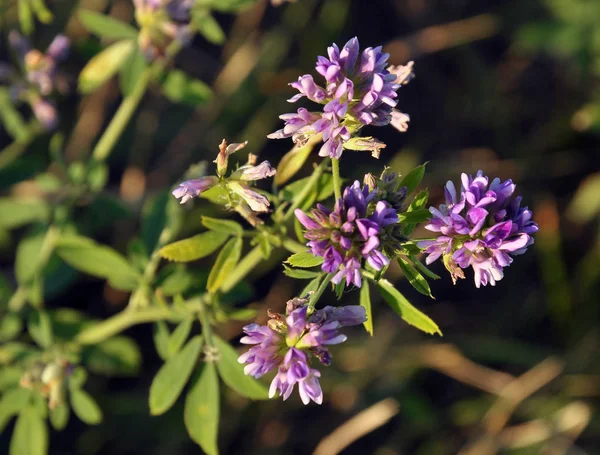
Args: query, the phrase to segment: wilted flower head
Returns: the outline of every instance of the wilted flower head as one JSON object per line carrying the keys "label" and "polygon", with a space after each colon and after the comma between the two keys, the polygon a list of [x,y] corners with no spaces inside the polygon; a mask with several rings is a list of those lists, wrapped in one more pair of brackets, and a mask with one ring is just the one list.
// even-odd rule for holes
{"label": "wilted flower head", "polygon": [[418,245],[428,254],[426,261],[428,265],[442,256],[445,265],[454,280],[465,277],[461,269],[473,268],[476,287],[489,284],[493,285],[503,277],[503,268],[510,265],[514,259],[510,256],[523,254],[534,241],[532,234],[538,231],[538,226],[532,219],[532,212],[526,207],[521,207],[521,197],[512,198],[516,186],[511,180],[501,181],[498,177],[489,182],[488,177],[483,175],[481,170],[473,177],[463,173],[461,177],[462,184],[459,194],[452,181],[447,182],[445,189],[446,204],[440,205],[439,210],[431,206],[432,219],[425,229],[442,234],[434,240],[421,241]]}
{"label": "wilted flower head", "polygon": [[56,90],[66,91],[65,86],[58,78],[58,64],[67,57],[70,46],[70,40],[63,35],[57,35],[44,53],[30,47],[28,40],[15,31],[10,31],[9,36],[10,44],[15,53],[21,70],[21,74],[12,70],[9,66],[3,65],[0,69],[0,82],[10,84],[10,91],[12,99],[28,102],[35,116],[45,129],[50,130],[56,127],[58,119],[56,108],[49,98]]}
{"label": "wilted flower head", "polygon": [[279,117],[286,122],[284,128],[267,136],[274,139],[291,137],[296,144],[302,145],[314,134],[322,133],[324,143],[319,152],[320,156],[340,157],[344,148],[355,150],[371,150],[377,156],[384,143],[372,142],[372,138],[359,138],[367,140],[362,144],[356,144],[350,141],[366,125],[381,126],[391,124],[401,131],[406,131],[408,116],[396,110],[397,100],[397,90],[412,77],[412,62],[405,66],[385,68],[390,54],[382,52],[381,47],[367,48],[360,52],[358,38],[351,38],[341,50],[334,44],[328,48],[328,58],[320,56],[317,61],[316,69],[325,79],[325,87],[318,86],[311,75],[304,75],[290,85],[297,89],[299,93],[287,101],[294,102],[304,97],[324,106],[322,112],[310,112],[302,107],[295,113],[285,114]]}
{"label": "wilted flower head", "polygon": [[148,60],[153,60],[164,54],[166,48],[174,39],[186,45],[193,36],[188,25],[190,20],[190,11],[194,0],[133,0],[135,7],[135,18],[141,29],[138,38],[138,43]]}
{"label": "wilted flower head", "polygon": [[339,329],[345,326],[358,325],[366,321],[365,308],[358,306],[348,306],[337,308],[329,306],[316,311],[308,305],[308,299],[296,298],[288,301],[285,314],[269,313],[270,319],[267,325],[263,326],[253,323],[244,327],[245,336],[239,341],[244,344],[256,345],[240,357],[238,362],[247,364],[244,369],[246,374],[258,378],[277,368],[277,373],[270,386],[270,398],[277,393],[285,400],[290,396],[296,384],[298,385],[300,396],[304,404],[308,404],[311,400],[318,404],[322,404],[323,394],[319,383],[320,371],[310,367],[311,358],[315,357],[326,366],[332,361],[327,346],[344,342],[348,337],[339,333]]}
{"label": "wilted flower head", "polygon": [[[208,176],[186,181],[180,184],[172,193],[176,198],[181,199],[182,204],[217,185],[221,185],[226,190],[225,203],[229,205],[242,204],[254,212],[267,212],[269,208],[269,202],[267,198],[249,186],[249,182],[264,179],[272,176],[277,172],[268,161],[264,161],[257,165],[250,164],[256,161],[254,154],[250,156],[249,163],[239,168],[226,177],[228,170],[228,157],[232,154],[246,146],[247,142],[227,144],[224,139],[219,146],[219,153],[215,160],[218,176]],[[245,213],[244,209],[238,212]]]}
{"label": "wilted flower head", "polygon": [[353,185],[345,188],[342,198],[337,201],[332,212],[320,203],[309,215],[298,209],[295,212],[296,216],[306,229],[304,234],[313,255],[323,257],[322,271],[335,274],[331,282],[338,284],[345,278],[347,286],[351,283],[361,288],[362,282],[360,273],[364,259],[372,268],[378,271],[389,264],[389,260],[383,251],[384,246],[383,238],[387,239],[398,224],[398,213],[386,200],[376,199],[377,193],[366,186],[361,187],[359,182],[355,181]]}

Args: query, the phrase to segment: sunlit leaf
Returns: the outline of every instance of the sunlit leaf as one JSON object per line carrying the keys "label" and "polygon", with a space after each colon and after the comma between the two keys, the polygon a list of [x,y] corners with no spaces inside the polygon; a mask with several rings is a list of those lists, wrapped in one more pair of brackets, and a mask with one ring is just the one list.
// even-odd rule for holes
{"label": "sunlit leaf", "polygon": [[102,412],[95,400],[84,390],[77,388],[72,388],[70,391],[70,399],[72,408],[77,417],[85,423],[92,425],[99,424],[102,420]]}
{"label": "sunlit leaf", "polygon": [[68,422],[70,415],[70,408],[67,403],[63,403],[50,410],[50,414],[49,419],[52,426],[56,431],[60,431],[64,429]]}
{"label": "sunlit leaf", "polygon": [[119,82],[121,91],[125,97],[127,96],[132,92],[134,88],[147,66],[147,60],[137,45],[134,50],[130,55],[126,63],[121,68],[119,74]]}
{"label": "sunlit leaf", "polygon": [[201,35],[203,35],[206,40],[214,44],[222,44],[225,40],[225,34],[217,21],[210,14],[208,10],[203,10],[198,8],[192,9],[191,19],[192,23]]}
{"label": "sunlit leaf", "polygon": [[301,268],[309,268],[321,265],[324,261],[323,257],[319,256],[315,256],[310,252],[304,252],[302,253],[296,253],[287,258],[286,262],[294,267]]}
{"label": "sunlit leaf", "polygon": [[194,336],[180,352],[172,357],[163,365],[154,378],[150,388],[149,406],[152,415],[158,415],[162,414],[171,408],[181,393],[191,374],[198,361],[203,341],[200,336]]}
{"label": "sunlit leaf", "polygon": [[368,280],[363,280],[362,286],[360,290],[360,305],[365,308],[366,316],[367,320],[363,324],[367,332],[372,336],[374,332],[372,314],[372,309],[370,293],[369,284]]}
{"label": "sunlit leaf", "polygon": [[48,315],[45,311],[38,310],[31,313],[29,317],[27,326],[29,334],[38,345],[43,348],[47,348],[51,346],[53,342],[53,335],[51,321]]}
{"label": "sunlit leaf", "polygon": [[17,388],[13,388],[5,392],[0,399],[0,433],[2,433],[3,429],[13,416],[17,415],[29,402],[32,394],[31,390],[18,387]]}
{"label": "sunlit leaf", "polygon": [[416,268],[411,264],[407,261],[402,258],[398,258],[398,263],[407,279],[409,282],[418,292],[431,298],[434,298],[431,292],[429,284],[422,274],[418,272]]}
{"label": "sunlit leaf", "polygon": [[241,238],[237,237],[229,240],[225,245],[219,254],[212,268],[208,278],[207,289],[210,293],[214,293],[218,291],[228,276],[232,273],[240,258],[242,250],[243,243]]}
{"label": "sunlit leaf", "polygon": [[202,218],[202,224],[209,230],[227,233],[231,235],[240,236],[243,234],[243,227],[238,223],[232,220],[228,220],[212,218],[204,216]]}
{"label": "sunlit leaf", "polygon": [[320,272],[311,271],[299,269],[290,268],[284,264],[284,268],[283,273],[287,276],[297,279],[312,279],[320,275]]}
{"label": "sunlit leaf", "polygon": [[37,221],[45,221],[49,218],[50,212],[50,208],[46,202],[39,200],[31,200],[12,198],[0,198],[0,212],[3,216],[0,216],[0,228],[5,229],[13,229]]}
{"label": "sunlit leaf", "polygon": [[178,353],[183,345],[187,340],[192,328],[193,322],[193,318],[189,317],[181,322],[170,335],[168,345],[168,358],[169,358]]}
{"label": "sunlit leaf", "polygon": [[219,455],[217,442],[220,417],[220,408],[219,383],[214,364],[210,363],[205,363],[198,379],[192,387],[186,398],[184,412],[184,420],[188,433],[193,440],[198,443],[207,455]]}
{"label": "sunlit leaf", "polygon": [[412,193],[418,186],[421,182],[423,178],[425,171],[426,164],[424,164],[416,167],[410,171],[403,177],[401,182],[401,186],[405,186],[407,189],[407,194]]}
{"label": "sunlit leaf", "polygon": [[283,184],[293,177],[303,166],[315,145],[313,141],[309,141],[307,144],[301,147],[294,147],[282,157],[277,167],[277,172],[274,178],[274,183],[279,186]]}
{"label": "sunlit leaf", "polygon": [[172,261],[183,262],[190,262],[208,256],[219,248],[228,238],[229,234],[224,232],[208,231],[189,238],[172,243],[163,247],[160,251],[160,255],[164,258]]}
{"label": "sunlit leaf", "polygon": [[13,313],[7,313],[0,317],[0,342],[5,342],[11,340],[17,336],[22,330],[23,326],[20,317]]}
{"label": "sunlit leaf", "polygon": [[138,31],[132,26],[118,19],[93,11],[83,9],[79,11],[78,18],[87,30],[103,38],[110,39],[128,39],[135,40],[137,37]]}
{"label": "sunlit leaf", "polygon": [[135,48],[136,44],[133,40],[122,40],[111,45],[92,58],[82,70],[79,76],[79,90],[85,94],[90,93],[100,86],[113,76],[126,61]]}

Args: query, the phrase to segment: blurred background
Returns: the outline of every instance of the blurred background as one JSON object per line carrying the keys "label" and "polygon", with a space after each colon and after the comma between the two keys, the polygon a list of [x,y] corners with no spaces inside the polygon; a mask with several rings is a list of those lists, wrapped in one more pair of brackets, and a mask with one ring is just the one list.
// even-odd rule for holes
{"label": "blurred background", "polygon": [[[517,258],[496,287],[474,288],[471,271],[455,286],[441,264],[432,267],[443,278],[431,284],[435,302],[419,294],[404,281],[400,270],[392,268],[390,277],[412,302],[438,322],[444,338],[427,336],[401,322],[382,302],[374,302],[375,336],[370,338],[361,328],[349,333],[349,341],[333,349],[334,364],[322,373],[325,404],[304,407],[298,398],[253,403],[226,389],[221,412],[220,445],[224,454],[375,454],[379,455],[514,454],[600,454],[600,298],[600,139],[600,1],[592,0],[300,0],[276,8],[260,0],[237,16],[215,15],[229,39],[220,47],[198,37],[177,56],[175,66],[211,85],[216,93],[210,102],[196,108],[175,104],[151,89],[111,156],[109,190],[128,210],[112,213],[106,210],[86,220],[98,241],[122,248],[139,228],[138,216],[145,201],[173,186],[193,163],[213,160],[221,139],[250,142],[245,150],[277,164],[292,141],[269,141],[265,135],[281,127],[277,116],[294,109],[284,101],[294,92],[287,84],[306,72],[314,74],[314,62],[333,41],[340,45],[356,35],[363,47],[382,45],[396,66],[414,59],[416,78],[399,92],[399,109],[411,116],[409,132],[400,135],[392,127],[366,130],[388,144],[377,162],[366,153],[346,152],[342,161],[342,177],[359,180],[367,172],[379,173],[385,163],[402,173],[425,161],[430,161],[422,186],[429,188],[431,204],[441,203],[444,182],[481,169],[491,177],[512,178],[541,229],[527,255]],[[91,428],[72,418],[65,432],[51,434],[51,454],[200,454],[185,432],[182,402],[162,417],[150,417],[147,405],[149,384],[162,362],[154,351],[151,326],[140,326],[126,332],[138,341],[143,353],[142,368],[132,377],[90,377],[87,387],[104,411],[104,423]],[[60,131],[66,134],[65,153],[67,162],[85,159],[121,100],[115,80],[85,98],[73,90],[59,101]],[[56,0],[47,3],[57,17],[51,25],[37,27],[32,39],[35,47],[42,50],[61,29],[73,40],[72,53],[64,66],[74,87],[78,72],[102,45],[89,35],[74,16],[79,7],[105,12],[126,21],[132,20],[133,7],[129,0]],[[128,296],[95,279],[80,277],[55,292],[47,306],[75,308],[103,319],[123,308]],[[238,303],[260,310],[281,310],[302,284],[283,276],[276,258],[254,271]],[[29,144],[18,159],[0,170],[0,193],[18,195],[37,190],[30,180],[49,166],[49,136],[42,135]],[[0,272],[10,278],[19,231],[0,234]],[[207,202],[196,201],[188,215],[183,237],[199,230],[199,214],[217,213]],[[7,58],[6,31],[17,26],[10,4],[2,13],[2,60]],[[243,322],[220,326],[219,334],[236,342]],[[12,423],[0,437],[0,453],[7,453]],[[4,130],[0,130],[2,148],[11,142]],[[358,303],[358,293],[348,293],[347,303]],[[194,270],[205,275],[202,262]]]}

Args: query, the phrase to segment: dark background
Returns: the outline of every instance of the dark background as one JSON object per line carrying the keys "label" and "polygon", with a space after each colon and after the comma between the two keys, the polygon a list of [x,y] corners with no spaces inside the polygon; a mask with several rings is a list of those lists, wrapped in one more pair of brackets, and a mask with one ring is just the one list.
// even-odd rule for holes
{"label": "dark background", "polygon": [[[365,153],[345,152],[341,168],[343,178],[360,180],[365,172],[379,172],[386,163],[401,172],[429,160],[423,186],[430,189],[432,204],[441,202],[444,182],[481,169],[491,177],[512,178],[541,228],[534,245],[508,269],[498,286],[475,289],[470,270],[466,279],[454,285],[440,263],[432,267],[443,278],[431,284],[435,302],[415,292],[394,268],[390,275],[401,291],[440,325],[444,338],[427,336],[406,325],[379,301],[374,302],[375,335],[372,339],[359,328],[350,332],[349,341],[333,349],[334,365],[322,370],[325,404],[304,407],[295,394],[286,404],[279,400],[252,403],[225,389],[219,441],[224,454],[311,454],[322,439],[339,428],[338,442],[349,438],[344,454],[426,455],[506,453],[511,454],[600,454],[600,421],[596,412],[600,392],[599,336],[600,178],[598,77],[600,70],[600,2],[588,0],[514,0],[510,1],[428,0],[300,0],[275,8],[261,1],[238,16],[216,15],[230,38],[222,48],[198,38],[178,56],[175,66],[211,84],[216,93],[212,103],[195,110],[170,103],[155,90],[148,95],[110,158],[110,190],[137,212],[146,198],[174,184],[192,163],[213,159],[221,139],[250,142],[246,150],[276,163],[291,146],[291,141],[268,141],[265,135],[281,127],[278,115],[296,109],[284,101],[294,92],[287,84],[306,72],[315,75],[314,62],[333,41],[340,45],[356,35],[363,47],[383,45],[393,65],[415,60],[416,78],[399,92],[399,108],[411,116],[409,132],[400,135],[392,127],[364,130],[388,144],[378,162]],[[104,409],[104,424],[87,428],[73,417],[65,431],[51,435],[51,454],[143,454],[201,453],[184,432],[182,402],[162,417],[150,417],[147,402],[149,385],[161,363],[152,346],[150,326],[127,331],[139,341],[144,356],[141,374],[131,379],[91,377],[87,387]],[[118,86],[113,80],[85,99],[74,92],[60,100],[61,132],[73,132],[65,148],[68,162],[84,158],[119,103]],[[41,50],[64,25],[75,46],[65,67],[75,76],[100,45],[70,16],[78,6],[105,11],[128,21],[132,16],[130,1],[51,1],[58,18],[51,26],[38,27],[32,41]],[[50,307],[69,306],[103,318],[121,309],[127,299],[96,279],[82,279],[52,299]],[[274,260],[252,274],[253,293],[246,301],[260,310],[280,310],[300,286],[282,275],[280,265]],[[47,136],[36,140],[14,168],[0,173],[0,189],[8,194],[11,185],[48,167]],[[100,216],[94,238],[121,249],[138,228],[136,217],[115,221]],[[358,415],[358,428],[375,428],[353,443],[355,432],[339,426],[373,405],[372,413]],[[196,202],[183,236],[198,231],[198,214],[213,209],[205,202]],[[10,244],[2,246],[2,270],[11,271],[14,250]],[[219,331],[232,340],[239,335],[241,324],[228,324]],[[488,449],[478,444],[494,433],[500,446]],[[8,435],[0,435],[0,453],[8,448]],[[357,303],[357,292],[345,295],[346,303]],[[516,406],[505,417],[506,402]]]}

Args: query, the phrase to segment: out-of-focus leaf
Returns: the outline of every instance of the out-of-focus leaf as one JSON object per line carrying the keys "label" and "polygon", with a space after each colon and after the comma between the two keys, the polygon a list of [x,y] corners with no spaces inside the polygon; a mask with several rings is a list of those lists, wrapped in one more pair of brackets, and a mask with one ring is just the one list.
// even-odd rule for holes
{"label": "out-of-focus leaf", "polygon": [[31,0],[31,7],[37,18],[41,23],[45,24],[49,24],[53,20],[53,16],[51,12],[45,5],[43,0]]}
{"label": "out-of-focus leaf", "polygon": [[401,182],[401,186],[405,186],[407,189],[407,194],[412,193],[418,186],[421,182],[423,178],[425,171],[426,164],[424,164],[416,167],[410,171],[403,177]]}
{"label": "out-of-focus leaf", "polygon": [[360,290],[360,305],[365,308],[366,316],[367,320],[363,324],[367,332],[372,336],[374,332],[372,314],[372,309],[370,293],[369,284],[368,280],[363,280],[362,286]]}
{"label": "out-of-focus leaf", "polygon": [[572,220],[579,223],[586,223],[590,221],[595,217],[600,215],[600,173],[596,173],[587,177],[580,185],[568,208],[567,213],[568,217]]}
{"label": "out-of-focus leaf", "polygon": [[29,402],[32,392],[31,390],[18,387],[9,390],[4,393],[0,399],[0,433],[2,433],[3,429],[13,416],[17,415]]}
{"label": "out-of-focus leaf", "polygon": [[434,298],[431,292],[429,284],[422,274],[418,272],[414,266],[404,259],[400,257],[398,259],[398,263],[407,279],[409,282],[418,292],[431,298]]}
{"label": "out-of-focus leaf", "polygon": [[27,327],[30,335],[39,346],[43,348],[47,348],[51,346],[53,342],[53,335],[51,321],[48,315],[45,311],[35,311],[30,314]]}
{"label": "out-of-focus leaf", "polygon": [[79,236],[63,236],[57,241],[56,251],[59,256],[68,264],[76,269],[97,277],[108,279],[111,286],[121,290],[130,291],[136,288],[140,276],[121,254],[109,247],[97,244],[92,240],[88,238]]}
{"label": "out-of-focus leaf", "polygon": [[0,122],[9,135],[14,139],[21,140],[25,138],[28,134],[28,128],[23,119],[19,111],[14,107],[7,88],[0,87]]}
{"label": "out-of-focus leaf", "polygon": [[186,268],[183,264],[167,264],[167,266],[162,268],[156,285],[160,289],[164,296],[173,296],[184,293],[194,282],[195,274],[188,270]]}
{"label": "out-of-focus leaf", "polygon": [[166,190],[149,199],[144,205],[142,212],[142,217],[141,236],[148,252],[154,251],[159,240],[160,235],[166,224],[167,215],[166,210],[167,205],[170,195]]}
{"label": "out-of-focus leaf", "polygon": [[22,409],[17,420],[13,433],[10,445],[10,455],[46,455],[48,450],[48,431],[47,426],[35,407],[30,405]]}
{"label": "out-of-focus leaf", "polygon": [[138,31],[130,25],[118,19],[96,12],[83,9],[85,10],[80,10],[78,16],[80,21],[87,30],[103,38],[116,40],[117,39],[128,39],[135,40],[137,37]]}
{"label": "out-of-focus leaf", "polygon": [[304,252],[302,253],[297,253],[293,254],[287,258],[285,262],[286,262],[294,267],[301,268],[309,268],[321,265],[324,261],[323,257],[319,256],[315,256],[310,252]]}
{"label": "out-of-focus leaf", "polygon": [[34,352],[31,346],[27,344],[19,342],[8,342],[6,343],[0,344],[0,365],[6,365],[12,363],[16,359],[26,357]]}
{"label": "out-of-focus leaf", "polygon": [[160,369],[151,384],[149,401],[150,411],[152,415],[158,415],[162,414],[171,408],[181,393],[191,374],[198,361],[202,345],[202,337],[194,336],[180,352],[169,359]]}
{"label": "out-of-focus leaf", "polygon": [[277,167],[277,172],[274,178],[274,183],[279,186],[283,184],[293,177],[303,166],[313,149],[315,144],[310,140],[307,144],[301,147],[295,147],[283,156]]}
{"label": "out-of-focus leaf", "polygon": [[87,170],[87,181],[92,191],[98,191],[102,189],[105,185],[108,179],[108,168],[106,164],[101,162],[92,161],[89,166]]}
{"label": "out-of-focus leaf", "polygon": [[154,324],[153,337],[154,342],[157,352],[162,360],[166,361],[169,357],[169,347],[170,333],[166,322],[162,321],[158,321],[158,322]]}
{"label": "out-of-focus leaf", "polygon": [[57,431],[62,431],[66,426],[68,422],[70,415],[70,408],[67,403],[63,403],[50,410],[50,422],[53,428]]}
{"label": "out-of-focus leaf", "polygon": [[178,325],[172,333],[169,338],[168,347],[168,358],[169,358],[178,353],[181,349],[183,345],[187,340],[192,328],[193,322],[193,318],[189,317],[178,324]]}
{"label": "out-of-focus leaf", "polygon": [[[21,368],[14,366],[3,366],[0,370],[0,393],[5,391],[14,387],[18,387],[23,371]],[[2,413],[0,405],[0,415]],[[1,427],[0,432],[1,434]]]}
{"label": "out-of-focus leaf", "polygon": [[320,275],[320,272],[303,270],[299,269],[290,268],[284,264],[284,269],[283,273],[287,276],[297,279],[312,279]]}
{"label": "out-of-focus leaf", "polygon": [[99,424],[102,420],[102,411],[94,399],[85,391],[79,388],[72,388],[70,391],[70,399],[72,408],[77,417],[85,423],[92,425]]}
{"label": "out-of-focus leaf", "polygon": [[257,0],[198,0],[195,4],[198,8],[209,8],[216,11],[231,13],[235,12],[248,7],[257,2]]}
{"label": "out-of-focus leaf", "polygon": [[26,285],[34,276],[39,257],[45,237],[45,231],[38,229],[35,231],[25,236],[18,245],[16,253],[15,266],[15,276],[19,285]]}
{"label": "out-of-focus leaf", "polygon": [[243,227],[238,223],[232,220],[217,219],[204,216],[202,218],[202,224],[209,230],[227,233],[231,235],[237,236],[241,236],[243,233]]}
{"label": "out-of-focus leaf", "polygon": [[125,376],[134,375],[138,372],[141,362],[141,354],[139,348],[133,339],[123,336],[116,336],[97,344],[86,347],[83,353],[83,359],[84,363],[89,370],[95,373],[110,376]]}
{"label": "out-of-focus leaf", "polygon": [[33,12],[30,5],[28,1],[17,1],[18,9],[18,16],[21,29],[25,35],[29,35],[33,32],[34,28],[34,21]]}
{"label": "out-of-focus leaf", "polygon": [[79,90],[85,94],[92,92],[117,73],[117,72],[126,61],[135,48],[136,44],[133,40],[124,40],[114,43],[92,58],[82,70],[79,76]]}
{"label": "out-of-focus leaf", "polygon": [[160,255],[164,258],[172,261],[183,262],[190,262],[208,256],[219,248],[229,237],[228,233],[212,231],[208,231],[189,238],[172,243],[167,245],[160,250]]}
{"label": "out-of-focus leaf", "polygon": [[253,308],[241,308],[243,309],[234,310],[227,313],[227,318],[238,321],[246,321],[255,318],[257,313],[257,310]]}
{"label": "out-of-focus leaf", "polygon": [[0,342],[4,342],[9,341],[16,337],[22,330],[23,326],[21,320],[17,315],[12,313],[8,313],[0,316]]}
{"label": "out-of-focus leaf", "polygon": [[376,283],[383,298],[394,311],[407,323],[429,334],[436,334],[443,335],[436,323],[423,313],[412,305],[390,282],[385,279],[381,279]]}
{"label": "out-of-focus leaf", "polygon": [[192,23],[201,35],[205,37],[207,41],[217,45],[222,44],[225,40],[225,34],[217,21],[212,16],[209,11],[198,8],[194,8],[192,11],[191,18]]}
{"label": "out-of-focus leaf", "polygon": [[207,284],[207,289],[210,293],[214,293],[218,291],[228,276],[232,273],[240,258],[242,250],[243,243],[241,238],[236,237],[229,240],[225,245],[219,254],[211,270]]}
{"label": "out-of-focus leaf", "polygon": [[212,91],[210,87],[202,81],[188,77],[183,71],[177,70],[170,70],[163,84],[163,92],[166,97],[173,102],[185,104],[194,107],[207,102],[212,96]]}
{"label": "out-of-focus leaf", "polygon": [[137,45],[136,47],[129,57],[126,63],[121,68],[119,75],[120,88],[123,95],[128,96],[132,91],[147,66],[147,60]]}
{"label": "out-of-focus leaf", "polygon": [[214,364],[210,363],[204,363],[200,376],[191,389],[186,398],[184,413],[184,420],[188,433],[193,440],[198,443],[207,455],[218,455],[219,452],[217,443],[220,408],[219,383]]}
{"label": "out-of-focus leaf", "polygon": [[13,229],[37,221],[47,221],[50,214],[50,208],[46,202],[39,200],[26,200],[14,198],[2,198],[0,201],[0,228],[7,229]]}
{"label": "out-of-focus leaf", "polygon": [[238,362],[238,354],[233,347],[226,342],[215,336],[213,337],[215,345],[219,351],[219,359],[216,363],[220,377],[225,383],[228,386],[240,394],[249,398],[257,400],[268,399],[268,390],[264,385],[253,378],[244,374],[244,366]]}
{"label": "out-of-focus leaf", "polygon": [[75,389],[79,389],[83,387],[83,386],[87,380],[88,375],[86,371],[83,367],[76,367],[72,372],[69,378],[68,386],[71,390]]}
{"label": "out-of-focus leaf", "polygon": [[[305,199],[300,208],[304,210],[311,208],[314,203],[329,198],[334,192],[332,174],[322,174],[319,178],[311,194]],[[310,177],[307,177],[296,181],[288,185],[279,192],[279,197],[288,202],[292,202],[294,199],[306,186]]]}

